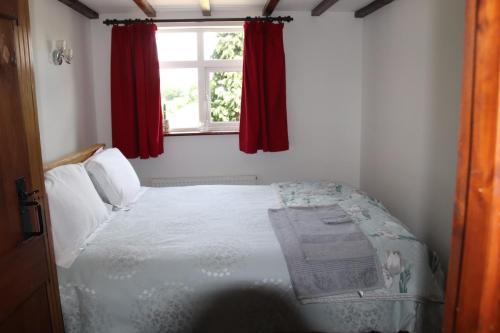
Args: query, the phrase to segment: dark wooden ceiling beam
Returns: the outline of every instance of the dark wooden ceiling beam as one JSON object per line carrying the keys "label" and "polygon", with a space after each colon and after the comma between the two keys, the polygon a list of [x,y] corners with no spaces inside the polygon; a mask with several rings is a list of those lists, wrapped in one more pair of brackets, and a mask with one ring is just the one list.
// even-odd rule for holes
{"label": "dark wooden ceiling beam", "polygon": [[358,18],[363,18],[370,14],[387,5],[394,1],[395,0],[375,0],[369,4],[355,11],[355,17]]}
{"label": "dark wooden ceiling beam", "polygon": [[133,0],[140,9],[149,17],[156,17],[156,11],[151,5],[148,0]]}
{"label": "dark wooden ceiling beam", "polygon": [[267,0],[267,1],[263,10],[262,15],[265,16],[271,16],[273,12],[278,4],[280,0]]}
{"label": "dark wooden ceiling beam", "polygon": [[77,0],[58,0],[62,3],[68,6],[74,10],[90,19],[95,19],[99,18],[99,14],[95,11],[90,8],[79,1]]}
{"label": "dark wooden ceiling beam", "polygon": [[210,0],[200,0],[200,6],[203,16],[211,16],[211,9]]}
{"label": "dark wooden ceiling beam", "polygon": [[325,12],[332,6],[336,4],[339,0],[323,0],[311,11],[311,15],[314,16],[319,16]]}

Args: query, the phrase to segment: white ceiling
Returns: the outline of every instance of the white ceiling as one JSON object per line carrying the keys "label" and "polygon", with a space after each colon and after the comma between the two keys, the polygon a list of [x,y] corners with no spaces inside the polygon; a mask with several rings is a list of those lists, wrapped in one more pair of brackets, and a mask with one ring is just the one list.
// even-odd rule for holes
{"label": "white ceiling", "polygon": [[[133,0],[82,0],[80,1],[101,14],[112,13],[119,13],[134,12],[138,9]],[[224,10],[249,10],[262,9],[267,0],[211,0],[211,7],[213,11]],[[157,11],[182,10],[190,11],[193,10],[199,10],[199,0],[148,0]],[[322,0],[281,0],[276,9],[278,11],[310,11]],[[329,9],[335,11],[341,11],[348,12],[357,10],[373,0],[341,0]]]}

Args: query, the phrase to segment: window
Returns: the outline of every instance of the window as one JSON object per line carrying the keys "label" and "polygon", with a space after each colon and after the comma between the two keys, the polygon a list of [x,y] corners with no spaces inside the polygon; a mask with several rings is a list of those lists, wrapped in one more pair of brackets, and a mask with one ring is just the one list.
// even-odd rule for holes
{"label": "window", "polygon": [[240,26],[231,27],[190,27],[160,28],[157,33],[158,56],[160,63],[160,73],[163,117],[165,125],[168,119],[169,132],[195,132],[238,131],[239,125],[242,79],[243,37],[243,32]]}

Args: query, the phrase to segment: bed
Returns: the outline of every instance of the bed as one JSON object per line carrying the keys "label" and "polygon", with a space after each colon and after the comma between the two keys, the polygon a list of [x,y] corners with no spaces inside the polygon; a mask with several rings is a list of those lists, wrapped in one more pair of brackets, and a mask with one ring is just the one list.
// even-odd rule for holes
{"label": "bed", "polygon": [[[113,212],[111,218],[100,226],[88,237],[82,251],[69,268],[58,267],[61,300],[66,332],[356,332],[438,332],[443,301],[442,274],[437,258],[379,203],[362,192],[345,184],[323,181],[252,186],[196,186],[165,188],[142,188],[140,196],[131,208]],[[338,204],[353,217],[375,247],[381,264],[384,268],[384,286],[373,291],[336,295],[326,301],[304,304],[296,298],[280,245],[269,222],[268,210],[272,208],[328,205],[333,203]],[[75,159],[66,159],[65,163],[75,163]]]}

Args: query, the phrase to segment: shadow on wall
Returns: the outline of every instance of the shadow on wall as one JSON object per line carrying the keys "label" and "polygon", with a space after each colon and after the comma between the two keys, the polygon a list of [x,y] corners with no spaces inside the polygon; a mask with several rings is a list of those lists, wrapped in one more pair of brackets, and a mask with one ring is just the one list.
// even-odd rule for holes
{"label": "shadow on wall", "polygon": [[[432,18],[433,25],[432,46],[433,53],[431,68],[432,77],[430,91],[432,111],[427,123],[431,129],[427,144],[429,145],[426,166],[426,188],[430,190],[426,193],[424,205],[423,219],[432,222],[425,231],[425,239],[429,240],[433,248],[444,255],[443,259],[448,257],[451,237],[458,144],[458,137],[460,118],[464,31],[465,11],[465,0],[453,0],[449,1],[437,1],[433,7]],[[444,234],[449,238],[446,242],[442,242]]]}

